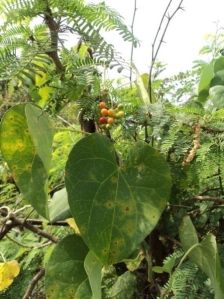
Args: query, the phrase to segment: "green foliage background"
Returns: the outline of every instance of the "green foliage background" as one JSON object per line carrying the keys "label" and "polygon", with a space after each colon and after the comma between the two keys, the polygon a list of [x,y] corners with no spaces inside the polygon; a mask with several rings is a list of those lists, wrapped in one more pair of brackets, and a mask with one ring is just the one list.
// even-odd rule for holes
{"label": "green foliage background", "polygon": [[[165,66],[156,60],[152,78],[146,74],[139,75],[137,71],[131,84],[120,75],[117,80],[108,80],[104,73],[110,68],[129,71],[130,66],[119,54],[119,50],[105,41],[101,32],[115,30],[127,42],[131,42],[134,47],[138,46],[138,42],[119,14],[102,3],[98,5],[88,4],[81,0],[61,1],[12,0],[1,2],[0,6],[5,22],[0,28],[0,90],[1,145],[0,162],[0,212],[6,208],[20,219],[29,221],[61,242],[56,244],[20,226],[15,226],[0,241],[1,261],[16,259],[20,262],[21,272],[10,287],[0,294],[1,299],[22,299],[30,281],[41,268],[46,268],[46,278],[38,282],[32,295],[36,299],[71,298],[90,299],[93,293],[95,299],[169,298],[176,299],[222,299],[224,295],[222,283],[224,262],[224,209],[224,124],[224,58],[222,54],[224,43],[222,29],[209,37],[201,51],[202,60],[196,61],[192,69],[169,78],[162,78]],[[97,104],[103,100],[111,108],[116,108],[121,103],[126,116],[108,130],[99,126],[100,111]],[[69,49],[64,47],[62,39],[65,32],[73,35],[79,42]],[[26,165],[27,157],[38,160],[28,174],[21,171]],[[26,145],[22,159],[15,155],[17,142]],[[1,213],[0,237],[9,220]],[[52,295],[51,291],[60,279],[63,269],[63,280],[57,292]],[[152,79],[153,101],[148,98],[147,85]],[[66,219],[73,216],[75,220],[75,231],[67,225]],[[131,192],[139,178],[138,188],[146,187],[147,191]],[[22,106],[23,123],[14,113]],[[37,176],[34,186],[23,182]],[[112,174],[111,169],[117,174],[110,181],[102,181]],[[97,187],[98,196],[92,196],[93,185]],[[124,200],[128,201],[128,209],[124,211]],[[36,196],[41,189],[43,194],[37,200]],[[169,172],[172,179],[171,193]],[[13,125],[10,116],[15,115]],[[128,182],[120,178],[122,173]],[[40,24],[39,17],[45,21]],[[30,136],[24,140],[25,133]],[[102,253],[107,250],[106,258]],[[112,183],[117,183],[115,190]],[[107,212],[112,206],[112,213]],[[89,135],[95,130],[97,134]]]}

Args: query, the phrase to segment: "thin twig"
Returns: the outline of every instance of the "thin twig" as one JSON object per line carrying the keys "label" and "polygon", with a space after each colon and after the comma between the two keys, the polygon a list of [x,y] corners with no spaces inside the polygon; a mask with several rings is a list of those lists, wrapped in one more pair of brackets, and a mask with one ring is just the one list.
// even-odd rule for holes
{"label": "thin twig", "polygon": [[34,244],[36,245],[30,245],[24,244],[15,239],[11,237],[7,234],[6,237],[8,239],[12,242],[16,244],[21,247],[32,249],[36,248],[35,249],[41,248],[52,245],[52,244],[51,240],[50,242],[43,243],[38,245]]}
{"label": "thin twig", "polygon": [[88,134],[86,135],[91,134],[82,130],[77,129],[69,127],[55,127],[53,128],[57,131],[69,131],[71,132],[83,134]]}
{"label": "thin twig", "polygon": [[170,23],[170,22],[176,14],[181,8],[182,2],[183,4],[183,0],[181,0],[178,6],[173,13],[169,16],[167,16],[167,24],[166,24],[160,40],[159,43],[159,44],[154,55],[154,64],[155,62],[155,61],[157,57],[161,46],[164,40],[165,35],[167,31],[168,27]]}
{"label": "thin twig", "polygon": [[13,221],[13,222],[19,226],[25,227],[26,228],[31,231],[40,236],[48,239],[54,243],[56,243],[58,242],[58,238],[57,238],[54,236],[53,236],[47,232],[42,230],[26,221],[25,222],[22,220],[16,217],[12,214],[13,215],[10,215],[9,219]]}
{"label": "thin twig", "polygon": [[25,248],[29,248],[30,249],[34,248],[34,246],[24,244],[11,237],[7,234],[6,237],[8,239],[12,242],[21,247]]}
{"label": "thin twig", "polygon": [[154,38],[152,46],[155,46],[155,44],[157,40],[159,34],[163,23],[166,16],[167,12],[170,7],[171,4],[173,0],[170,0],[164,12],[160,21],[160,23],[157,30],[156,34]]}
{"label": "thin twig", "polygon": [[192,198],[200,201],[211,201],[217,204],[224,205],[224,200],[219,197],[206,196],[202,196],[198,195],[199,196],[195,196]]}
{"label": "thin twig", "polygon": [[210,188],[206,189],[199,194],[197,195],[205,195],[205,194],[213,191],[217,191],[221,188],[217,187],[215,188]]}
{"label": "thin twig", "polygon": [[219,158],[218,161],[219,159],[218,164],[218,174],[219,184],[222,197],[224,194],[224,192],[222,180],[221,165],[221,156],[222,154],[221,150],[221,146],[219,144],[218,149]]}
{"label": "thin twig", "polygon": [[23,299],[31,299],[31,296],[35,287],[41,278],[45,275],[45,271],[44,269],[40,269],[38,272],[33,278],[30,283],[28,288],[27,288],[26,292],[23,297]]}
{"label": "thin twig", "polygon": [[[133,40],[131,47],[130,65],[130,79],[129,77],[130,82],[130,86],[132,86],[132,79],[133,71],[132,67],[133,61],[134,45],[134,41]],[[134,26],[136,14],[137,8],[137,0],[134,0],[134,8],[132,20],[131,29],[132,35],[134,35]]]}
{"label": "thin twig", "polygon": [[17,209],[19,210],[14,211],[14,214],[17,214],[24,210],[28,208],[31,208],[31,205],[27,205],[23,206],[24,207]]}
{"label": "thin twig", "polygon": [[219,176],[218,174],[219,183],[220,187],[221,195],[224,195],[224,191],[222,181],[221,173],[220,164],[218,170]]}
{"label": "thin twig", "polygon": [[6,221],[4,221],[0,230],[0,240],[4,238],[8,233],[9,232],[15,227],[14,223],[11,221],[7,221],[7,219],[4,220]]}
{"label": "thin twig", "polygon": [[205,126],[201,126],[202,130],[203,130],[209,133],[214,134],[220,134],[224,133],[224,130],[223,129],[215,128],[210,128]]}
{"label": "thin twig", "polygon": [[36,227],[27,221],[23,219],[21,219],[17,217],[12,213],[7,214],[6,215],[4,210],[0,209],[0,212],[2,216],[6,217],[5,221],[1,229],[0,234],[0,240],[4,238],[10,230],[14,228],[15,227],[19,227],[23,228],[23,227],[29,230],[42,237],[49,239],[51,242],[56,243],[58,242],[58,238],[57,238],[54,236],[53,236],[47,232],[42,230],[37,227]]}
{"label": "thin twig", "polygon": [[64,123],[70,127],[74,128],[73,124],[70,123],[70,122],[59,115],[55,116]]}
{"label": "thin twig", "polygon": [[163,23],[166,16],[168,10],[173,0],[170,0],[163,14],[159,25],[155,36],[152,44],[151,61],[151,63],[149,73],[148,90],[149,95],[150,99],[150,102],[152,102],[152,73],[154,65],[156,58],[154,51],[155,49],[155,45],[157,41],[157,39],[161,30],[162,26]]}
{"label": "thin twig", "polygon": [[[58,221],[54,222],[50,222],[46,223],[46,225],[51,226],[68,226],[67,222],[65,221]],[[38,219],[28,219],[25,221],[33,225],[43,225],[43,221]]]}
{"label": "thin twig", "polygon": [[[68,125],[70,129],[69,130],[79,133],[86,134],[88,134],[86,135],[91,134],[87,132],[82,130],[77,129],[68,121],[62,117],[58,115],[57,114],[57,118],[63,122],[64,124]],[[62,128],[64,129],[60,128],[56,128],[56,129],[61,130],[68,130],[68,128]]]}
{"label": "thin twig", "polygon": [[166,206],[173,208],[171,207],[180,208],[185,208],[187,209],[192,208],[190,206],[178,204],[170,204],[170,203]]}
{"label": "thin twig", "polygon": [[[183,0],[180,0],[180,1],[177,7],[171,15],[167,15],[167,13],[173,0],[170,0],[163,14],[158,28],[152,44],[151,64],[150,66],[148,84],[148,91],[151,104],[152,102],[152,74],[153,68],[155,63],[160,49],[163,42],[164,42],[164,38],[167,31],[169,25],[171,21],[179,10],[183,8],[181,6],[183,2]],[[159,42],[155,50],[155,48],[157,40],[158,40],[159,34],[161,31],[162,26],[164,22],[165,18],[167,18],[167,21],[163,31]]]}

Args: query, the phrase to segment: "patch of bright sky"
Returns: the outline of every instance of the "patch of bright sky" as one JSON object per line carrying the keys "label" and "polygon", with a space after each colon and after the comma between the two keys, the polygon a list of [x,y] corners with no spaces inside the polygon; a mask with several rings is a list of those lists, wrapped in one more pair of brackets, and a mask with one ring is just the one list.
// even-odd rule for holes
{"label": "patch of bright sky", "polygon": [[[191,68],[193,60],[197,59],[200,48],[204,45],[204,38],[207,33],[215,33],[217,26],[217,22],[219,22],[219,26],[223,26],[224,0],[183,0],[184,11],[179,11],[171,22],[158,58],[163,62],[167,64],[166,74],[171,75]],[[135,35],[141,42],[141,46],[134,50],[134,61],[140,72],[148,72],[151,54],[151,45],[163,12],[169,0],[137,0],[137,9],[134,30]],[[134,0],[105,0],[106,4],[115,9],[124,17],[126,24],[130,26],[132,19],[134,4]],[[116,35],[107,33],[110,42],[114,44],[116,48],[126,59],[130,59],[130,44],[123,43]],[[98,3],[101,1],[91,0],[86,2]],[[174,8],[179,2],[179,0],[174,0]]]}

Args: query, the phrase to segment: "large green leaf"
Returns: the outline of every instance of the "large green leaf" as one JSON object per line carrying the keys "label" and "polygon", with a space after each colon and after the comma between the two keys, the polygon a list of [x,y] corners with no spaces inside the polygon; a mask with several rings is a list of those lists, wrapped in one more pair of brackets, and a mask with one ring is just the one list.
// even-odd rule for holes
{"label": "large green leaf", "polygon": [[[84,261],[88,252],[88,248],[79,236],[75,235],[69,235],[59,242],[53,251],[46,267],[45,285],[46,293],[48,299],[76,299],[76,291],[80,292],[79,288],[82,288],[82,294],[86,289],[88,295],[88,282],[87,275],[84,268]],[[91,297],[86,296],[90,299]]]}
{"label": "large green leaf", "polygon": [[[215,299],[223,299],[224,297],[223,275],[222,273],[220,261],[215,236],[211,234],[209,234],[199,243],[197,238],[196,231],[191,220],[189,216],[185,216],[180,227],[180,237],[181,243],[185,251],[189,251],[189,255],[193,262],[198,265],[203,272],[207,274],[210,279],[215,292]],[[198,244],[198,246],[194,248],[192,247]],[[192,249],[190,253],[191,247]]]}
{"label": "large green leaf", "polygon": [[128,257],[153,229],[157,223],[169,197],[171,182],[170,173],[167,164],[158,152],[145,143],[137,143],[135,147],[130,151],[128,160],[118,166],[116,156],[112,143],[108,138],[98,134],[93,134],[79,141],[73,148],[69,156],[66,166],[66,186],[68,193],[68,199],[71,210],[83,238],[90,249],[96,254],[103,264],[112,264]]}
{"label": "large green leaf", "polygon": [[0,145],[3,157],[7,163],[18,186],[23,195],[37,211],[37,212],[48,219],[48,211],[47,202],[48,198],[47,189],[47,181],[51,158],[51,148],[53,137],[53,132],[49,120],[42,110],[31,104],[20,104],[7,111],[3,118],[0,129]]}

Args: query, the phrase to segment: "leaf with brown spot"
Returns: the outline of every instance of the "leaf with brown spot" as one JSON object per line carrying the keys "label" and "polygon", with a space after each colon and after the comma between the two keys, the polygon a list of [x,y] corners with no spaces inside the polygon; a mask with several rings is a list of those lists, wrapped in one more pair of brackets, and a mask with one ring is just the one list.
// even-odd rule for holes
{"label": "leaf with brown spot", "polygon": [[117,165],[116,154],[111,141],[107,138],[99,134],[91,134],[78,142],[73,148],[69,156],[66,167],[66,186],[70,208],[83,239],[87,245],[101,261],[104,265],[116,263],[129,256],[153,229],[157,223],[169,197],[171,182],[170,172],[167,164],[163,157],[154,149],[144,142],[136,143],[136,145],[130,152],[127,160],[122,164],[122,168]]}
{"label": "leaf with brown spot", "polygon": [[[84,261],[88,253],[88,249],[80,237],[76,235],[68,235],[57,244],[54,249],[46,266],[45,285],[46,294],[48,299],[76,299],[76,292],[80,292],[79,288],[80,288],[82,284],[82,292],[87,292],[87,294],[91,294],[86,272],[84,268]],[[88,299],[91,299],[91,295],[89,295]]]}

